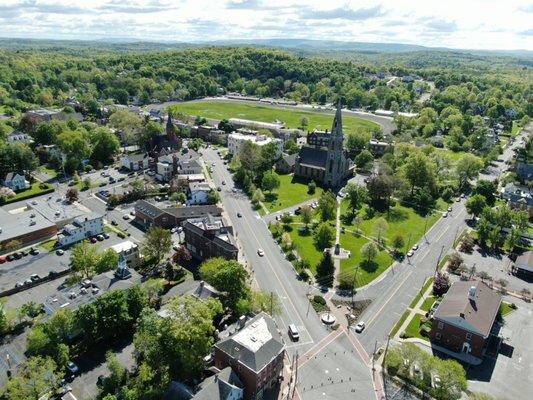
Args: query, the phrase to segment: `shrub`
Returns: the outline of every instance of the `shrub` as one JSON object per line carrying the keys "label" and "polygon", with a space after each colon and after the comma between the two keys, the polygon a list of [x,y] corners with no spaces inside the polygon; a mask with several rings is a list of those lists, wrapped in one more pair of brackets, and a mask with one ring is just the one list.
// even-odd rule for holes
{"label": "shrub", "polygon": [[429,337],[430,331],[431,329],[427,326],[422,326],[420,329],[420,334],[425,337]]}
{"label": "shrub", "polygon": [[299,275],[300,279],[307,282],[310,279],[310,275],[308,274],[306,270],[301,270],[298,275]]}
{"label": "shrub", "polygon": [[314,302],[321,305],[326,305],[326,301],[323,297],[319,295],[315,295],[313,298],[313,302]]}

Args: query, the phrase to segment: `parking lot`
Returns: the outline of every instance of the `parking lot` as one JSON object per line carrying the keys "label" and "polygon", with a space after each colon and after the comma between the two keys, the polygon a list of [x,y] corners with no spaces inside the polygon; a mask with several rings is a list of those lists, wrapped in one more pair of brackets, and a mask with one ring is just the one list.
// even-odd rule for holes
{"label": "parking lot", "polygon": [[524,288],[529,288],[531,291],[531,284],[511,274],[510,274],[512,263],[513,263],[506,254],[490,254],[485,252],[477,246],[476,247],[471,254],[465,253],[460,253],[464,260],[465,265],[469,268],[475,265],[476,274],[484,270],[492,279],[495,282],[501,279],[508,281],[507,290],[519,293]]}
{"label": "parking lot", "polygon": [[[70,249],[65,249],[64,254],[60,256],[53,251],[50,253],[37,245],[33,246],[39,250],[39,254],[35,255],[30,254],[18,260],[14,260],[0,265],[0,291],[11,289],[18,283],[22,283],[34,274],[44,277],[48,275],[51,271],[60,272],[69,268]],[[114,233],[110,233],[108,239],[92,244],[101,249],[105,249],[110,247],[125,240],[120,238]]]}
{"label": "parking lot", "polygon": [[533,343],[533,323],[532,319],[533,305],[514,298],[507,298],[503,300],[516,303],[518,308],[504,318],[504,325],[501,334],[506,338],[497,357],[487,359],[479,366],[469,368],[467,372],[469,390],[474,391],[489,393],[496,398],[504,398],[520,400],[526,400],[533,391],[533,381],[530,374],[533,369],[533,354],[531,350]]}

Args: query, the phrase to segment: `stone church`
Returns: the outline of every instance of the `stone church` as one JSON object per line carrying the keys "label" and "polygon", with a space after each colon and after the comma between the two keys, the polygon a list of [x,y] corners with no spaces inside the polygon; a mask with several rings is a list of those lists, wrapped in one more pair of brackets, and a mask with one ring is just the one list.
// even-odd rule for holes
{"label": "stone church", "polygon": [[[326,132],[314,132],[308,135],[307,142],[300,150],[296,159],[294,172],[294,176],[315,181],[316,183],[328,188],[337,188],[351,175],[353,168],[352,161],[348,157],[343,145],[344,139],[342,124],[342,116],[341,105],[339,101],[330,134]],[[316,137],[318,134],[320,138]]]}

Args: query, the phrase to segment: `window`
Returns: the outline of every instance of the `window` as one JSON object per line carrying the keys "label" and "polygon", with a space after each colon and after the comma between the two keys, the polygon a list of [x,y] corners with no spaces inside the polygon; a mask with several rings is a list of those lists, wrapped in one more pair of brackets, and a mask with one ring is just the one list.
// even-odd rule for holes
{"label": "window", "polygon": [[472,338],[472,334],[470,333],[466,333],[466,338],[467,340],[471,340]]}
{"label": "window", "polygon": [[436,333],[436,340],[441,340],[442,336],[441,333]]}
{"label": "window", "polygon": [[438,329],[443,329],[444,326],[442,322],[438,322]]}

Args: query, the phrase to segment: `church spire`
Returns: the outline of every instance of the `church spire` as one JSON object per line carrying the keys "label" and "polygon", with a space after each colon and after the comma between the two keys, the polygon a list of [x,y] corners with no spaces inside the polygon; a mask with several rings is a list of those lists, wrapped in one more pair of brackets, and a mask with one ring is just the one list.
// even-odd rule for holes
{"label": "church spire", "polygon": [[341,102],[339,98],[337,105],[335,116],[334,118],[331,133],[332,131],[332,135],[342,135],[342,111]]}
{"label": "church spire", "polygon": [[172,116],[170,112],[168,113],[168,117],[166,125],[166,133],[168,138],[171,139],[175,136],[174,128],[172,120]]}

